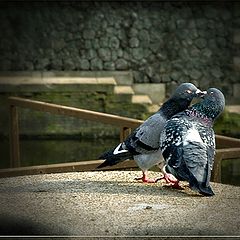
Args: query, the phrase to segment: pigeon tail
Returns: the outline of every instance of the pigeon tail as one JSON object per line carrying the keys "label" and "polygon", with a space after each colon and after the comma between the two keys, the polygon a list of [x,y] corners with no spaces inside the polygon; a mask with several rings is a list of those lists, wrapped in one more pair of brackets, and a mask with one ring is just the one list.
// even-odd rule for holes
{"label": "pigeon tail", "polygon": [[105,159],[105,161],[96,168],[101,168],[103,167],[116,165],[116,164],[126,160],[129,159],[133,159],[133,157],[131,153],[127,150],[126,149],[122,149],[122,144],[120,143],[117,147],[113,149],[102,154],[99,158],[100,159]]}
{"label": "pigeon tail", "polygon": [[205,196],[211,196],[215,195],[211,187],[209,186],[205,186],[207,185],[201,182],[198,182],[196,178],[190,173],[189,180],[190,187],[192,190],[196,190],[200,193]]}

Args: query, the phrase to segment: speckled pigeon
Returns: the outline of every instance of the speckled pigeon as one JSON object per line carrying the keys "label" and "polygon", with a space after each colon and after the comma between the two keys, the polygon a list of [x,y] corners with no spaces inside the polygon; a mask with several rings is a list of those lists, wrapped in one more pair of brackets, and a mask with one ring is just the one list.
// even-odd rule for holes
{"label": "speckled pigeon", "polygon": [[124,141],[114,148],[102,154],[99,159],[105,159],[105,161],[97,167],[99,168],[107,166],[111,166],[128,159],[134,159],[143,172],[143,177],[135,179],[140,180],[144,182],[156,182],[156,180],[148,179],[147,176],[147,170],[153,166],[158,164],[163,161],[163,158],[159,147],[160,145],[159,141],[161,132],[165,123],[169,119],[175,114],[180,112],[188,108],[193,98],[202,96],[204,93],[191,83],[182,83],[175,91],[171,98],[166,101],[159,110],[155,114],[151,116],[142,124],[131,133]]}
{"label": "speckled pigeon", "polygon": [[[168,172],[172,178],[168,180],[177,186],[179,180],[188,181],[191,189],[195,190],[206,196],[210,196],[214,195],[213,191],[210,185],[211,170],[213,166],[215,151],[215,135],[212,127],[216,118],[221,114],[224,109],[225,103],[225,98],[221,91],[215,88],[209,88],[206,94],[201,102],[195,104],[191,107],[184,111],[175,115],[169,120],[166,123],[160,137],[160,146],[164,158],[166,162],[166,166],[163,168],[166,175],[165,179],[168,179]],[[176,179],[172,179],[173,175]]]}

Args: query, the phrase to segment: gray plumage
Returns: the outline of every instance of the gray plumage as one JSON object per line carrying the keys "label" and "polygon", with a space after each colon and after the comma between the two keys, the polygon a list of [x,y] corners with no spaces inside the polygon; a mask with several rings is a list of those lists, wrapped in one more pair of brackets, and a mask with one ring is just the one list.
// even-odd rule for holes
{"label": "gray plumage", "polygon": [[184,180],[189,182],[191,188],[198,191],[202,194],[208,196],[214,195],[210,185],[211,170],[212,170],[215,152],[215,135],[212,127],[215,120],[223,110],[225,105],[225,98],[221,91],[215,88],[210,88],[204,98],[200,103],[195,104],[190,108],[173,116],[166,124],[160,138],[160,146],[163,156],[166,161],[166,172],[170,173],[179,180]]}
{"label": "gray plumage", "polygon": [[161,132],[165,123],[169,119],[175,114],[184,110],[188,108],[191,102],[194,97],[198,97],[203,94],[203,93],[192,84],[190,83],[182,83],[176,90],[169,100],[166,101],[159,110],[131,133],[124,142],[120,143],[117,147],[106,152],[100,156],[100,159],[106,159],[98,168],[106,166],[111,166],[116,164],[127,159],[134,159],[143,172],[144,175],[148,169],[153,166],[163,161],[161,153],[159,149],[159,141]]}

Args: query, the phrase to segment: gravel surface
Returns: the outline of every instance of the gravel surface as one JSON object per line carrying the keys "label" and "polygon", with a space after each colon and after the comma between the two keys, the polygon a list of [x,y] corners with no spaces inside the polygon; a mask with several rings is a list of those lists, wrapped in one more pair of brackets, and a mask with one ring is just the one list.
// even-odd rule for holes
{"label": "gravel surface", "polygon": [[[190,190],[186,182],[182,182],[183,190],[172,189],[163,182],[159,182],[155,184],[145,184],[135,181],[135,177],[142,174],[138,171],[98,171],[94,172],[83,172],[56,174],[51,174],[5,178],[0,179],[0,235],[60,235],[83,236],[191,236],[240,236],[240,187],[212,183],[213,188],[216,195],[212,197],[204,197]],[[156,172],[150,172],[150,176],[156,177],[160,174]]]}

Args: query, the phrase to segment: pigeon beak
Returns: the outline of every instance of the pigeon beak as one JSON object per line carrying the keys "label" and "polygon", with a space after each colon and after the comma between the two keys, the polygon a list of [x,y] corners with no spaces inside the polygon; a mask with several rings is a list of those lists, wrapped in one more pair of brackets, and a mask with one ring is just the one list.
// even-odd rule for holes
{"label": "pigeon beak", "polygon": [[195,93],[196,97],[198,97],[203,98],[207,93],[207,91],[202,91],[198,89],[197,89]]}

